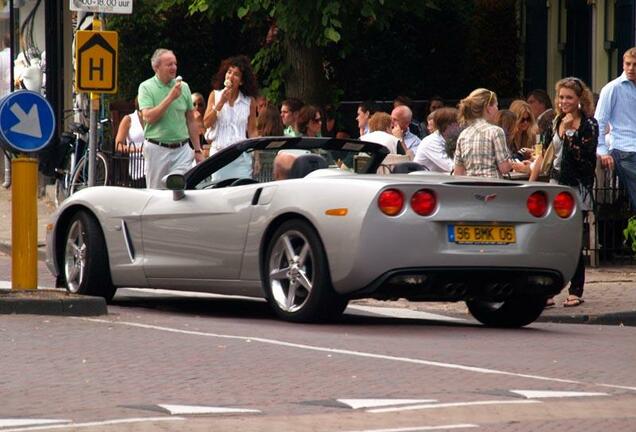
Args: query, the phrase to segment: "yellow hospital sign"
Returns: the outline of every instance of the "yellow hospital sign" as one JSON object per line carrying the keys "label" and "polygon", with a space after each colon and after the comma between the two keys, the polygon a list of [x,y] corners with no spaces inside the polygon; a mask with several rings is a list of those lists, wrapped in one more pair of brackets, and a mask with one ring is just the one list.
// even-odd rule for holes
{"label": "yellow hospital sign", "polygon": [[111,31],[77,31],[76,36],[76,89],[81,92],[108,93],[117,93],[118,37],[117,32]]}

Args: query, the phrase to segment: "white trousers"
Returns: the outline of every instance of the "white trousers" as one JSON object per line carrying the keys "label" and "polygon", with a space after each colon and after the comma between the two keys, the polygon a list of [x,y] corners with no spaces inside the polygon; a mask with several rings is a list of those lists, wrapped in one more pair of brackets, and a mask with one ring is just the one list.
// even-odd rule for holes
{"label": "white trousers", "polygon": [[172,173],[184,173],[189,170],[192,166],[194,158],[194,153],[190,146],[186,144],[178,148],[171,149],[151,143],[146,140],[144,143],[143,154],[145,161],[145,170],[147,187],[154,189],[166,189],[161,179],[165,176]]}

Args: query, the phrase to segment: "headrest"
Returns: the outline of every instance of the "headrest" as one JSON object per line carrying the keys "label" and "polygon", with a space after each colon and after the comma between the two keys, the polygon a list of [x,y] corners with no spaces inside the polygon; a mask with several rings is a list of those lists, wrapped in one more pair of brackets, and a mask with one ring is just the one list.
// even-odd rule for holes
{"label": "headrest", "polygon": [[290,179],[297,178],[302,178],[311,172],[319,169],[328,168],[328,164],[325,159],[321,156],[316,154],[305,154],[297,157],[293,164],[291,168],[289,177]]}
{"label": "headrest", "polygon": [[407,174],[411,172],[418,171],[429,171],[426,167],[418,163],[410,161],[412,162],[402,162],[394,165],[391,172],[394,174]]}

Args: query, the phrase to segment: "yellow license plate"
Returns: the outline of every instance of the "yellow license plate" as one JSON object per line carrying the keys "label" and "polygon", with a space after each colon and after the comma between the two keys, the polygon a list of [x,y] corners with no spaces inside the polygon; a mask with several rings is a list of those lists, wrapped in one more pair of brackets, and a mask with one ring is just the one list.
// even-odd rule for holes
{"label": "yellow license plate", "polygon": [[448,226],[448,237],[450,242],[462,244],[511,244],[516,242],[515,226],[505,225],[474,225],[452,224]]}

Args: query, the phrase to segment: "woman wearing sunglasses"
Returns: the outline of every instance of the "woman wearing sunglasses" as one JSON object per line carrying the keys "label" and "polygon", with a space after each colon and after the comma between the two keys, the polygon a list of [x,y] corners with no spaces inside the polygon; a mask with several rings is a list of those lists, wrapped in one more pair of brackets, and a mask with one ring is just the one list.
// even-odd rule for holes
{"label": "woman wearing sunglasses", "polygon": [[514,100],[510,106],[510,111],[516,115],[516,120],[511,139],[508,146],[513,156],[521,160],[529,159],[537,141],[536,136],[538,130],[532,110],[529,104],[522,100]]}

